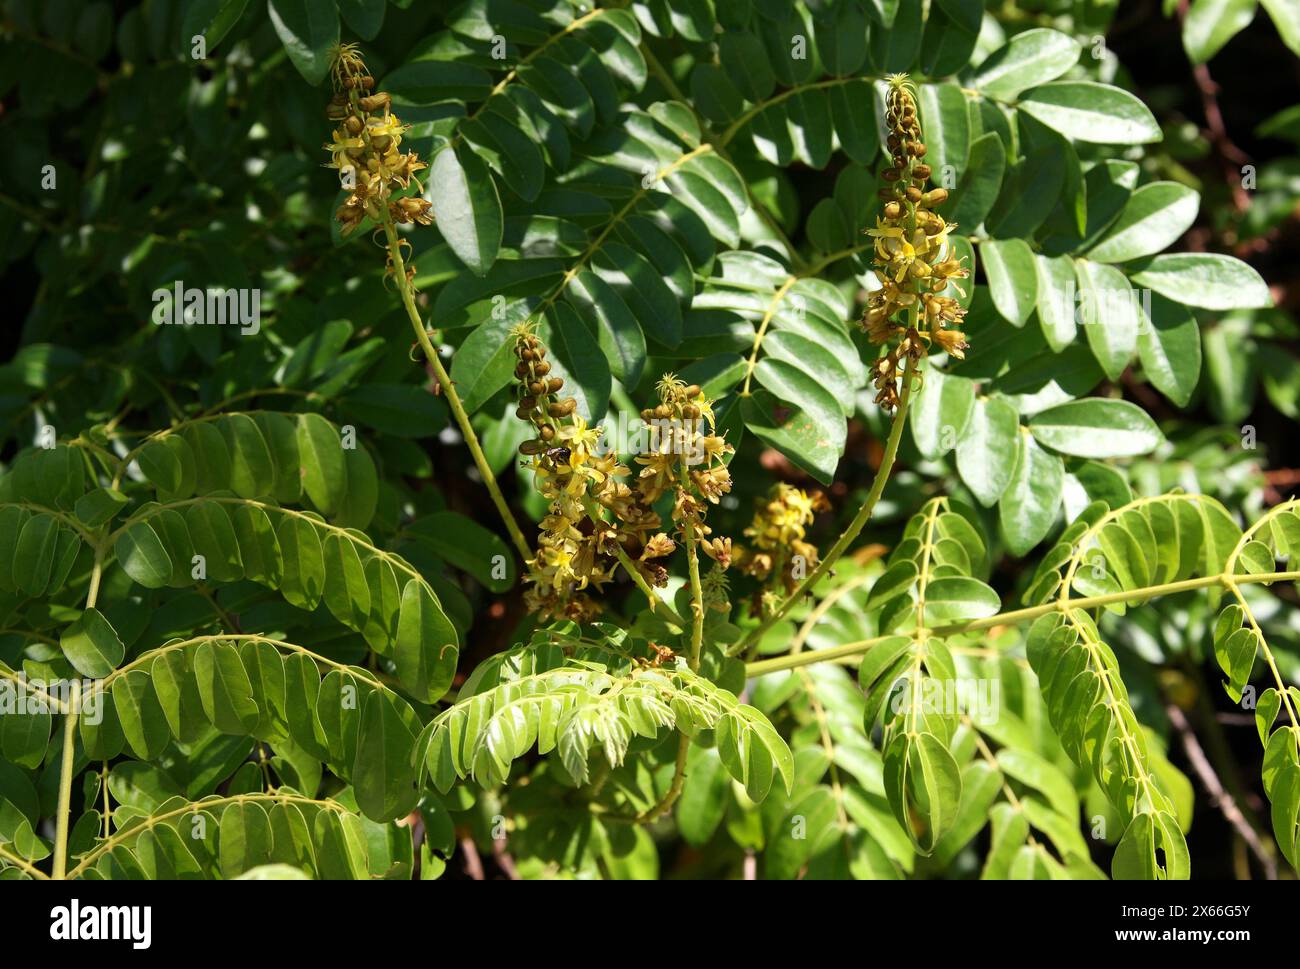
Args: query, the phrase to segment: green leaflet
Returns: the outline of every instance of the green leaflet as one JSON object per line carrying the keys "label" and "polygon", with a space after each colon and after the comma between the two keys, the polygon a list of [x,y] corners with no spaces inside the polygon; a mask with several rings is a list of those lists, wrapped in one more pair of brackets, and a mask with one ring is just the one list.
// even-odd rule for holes
{"label": "green leaflet", "polygon": [[965,432],[957,441],[957,466],[963,480],[982,505],[991,506],[998,500],[1010,482],[1012,469],[1000,456],[1012,453],[1016,447],[1019,423],[1015,410],[1000,397],[977,397]]}
{"label": "green leaflet", "polygon": [[335,3],[330,0],[270,0],[268,11],[272,24],[291,61],[309,84],[320,84],[328,72],[330,46],[338,43],[339,35],[338,13]]}
{"label": "green leaflet", "polygon": [[1081,47],[1073,38],[1058,31],[1042,28],[1035,28],[1017,34],[982,62],[975,75],[975,87],[991,97],[1006,99],[1013,98],[1026,88],[1052,80],[1064,73],[1077,62]]}
{"label": "green leaflet", "polygon": [[387,820],[405,816],[412,810],[418,795],[414,787],[415,771],[409,752],[415,742],[416,732],[411,726],[412,714],[401,701],[381,691],[371,691],[364,701],[357,743],[356,760],[352,770],[352,778],[358,804],[367,817],[377,820]]}
{"label": "green leaflet", "polygon": [[1162,436],[1153,421],[1141,409],[1126,401],[1101,399],[1069,401],[1037,414],[1030,422],[1029,429],[1039,442],[1061,453],[1094,458],[1131,456],[1148,452],[1160,443]]}
{"label": "green leaflet", "polygon": [[1068,137],[1079,141],[1120,144],[1140,144],[1160,140],[1160,130],[1150,110],[1133,95],[1119,88],[1090,81],[1055,81],[1034,87],[1020,95],[1019,108]]}
{"label": "green leaflet", "polygon": [[928,854],[955,820],[962,794],[962,779],[959,769],[944,744],[932,734],[923,733],[916,737],[905,737],[888,749],[885,756],[885,782],[896,816],[913,818],[908,830],[919,848]]}
{"label": "green leaflet", "polygon": [[105,617],[96,609],[92,607],[86,609],[78,620],[66,629],[61,636],[60,645],[64,655],[77,671],[90,678],[102,678],[108,675],[124,658],[124,647],[117,633]]}
{"label": "green leaflet", "polygon": [[472,151],[450,147],[438,152],[430,166],[431,199],[437,226],[455,253],[468,268],[478,276],[483,276],[494,264],[500,247],[503,230],[501,204],[496,185],[484,163]]}
{"label": "green leaflet", "polygon": [[394,655],[400,679],[404,688],[423,702],[431,702],[441,697],[450,687],[457,663],[458,653],[456,633],[427,585],[418,578],[407,581],[402,592]]}

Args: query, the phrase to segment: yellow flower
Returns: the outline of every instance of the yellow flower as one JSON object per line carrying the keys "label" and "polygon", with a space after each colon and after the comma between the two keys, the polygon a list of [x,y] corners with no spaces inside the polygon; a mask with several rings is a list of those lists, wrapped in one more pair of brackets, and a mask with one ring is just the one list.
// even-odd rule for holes
{"label": "yellow flower", "polygon": [[348,136],[344,128],[339,128],[332,132],[332,142],[323,146],[324,150],[329,151],[331,155],[331,162],[329,166],[342,170],[356,167],[353,158],[349,155],[349,151],[364,148],[364,143],[361,138]]}

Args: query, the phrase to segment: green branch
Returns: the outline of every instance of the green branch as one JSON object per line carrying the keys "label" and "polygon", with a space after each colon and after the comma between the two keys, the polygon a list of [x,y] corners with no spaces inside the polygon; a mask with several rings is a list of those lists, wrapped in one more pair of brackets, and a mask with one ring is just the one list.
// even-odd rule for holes
{"label": "green branch", "polygon": [[909,356],[903,377],[903,387],[883,456],[868,496],[852,521],[819,564],[794,590],[767,619],[752,629],[729,651],[729,655],[737,655],[757,644],[761,637],[772,625],[784,618],[791,608],[821,580],[856,539],[870,519],[882,494],[896,458],[910,403],[913,379],[918,369],[917,361]]}
{"label": "green branch", "polygon": [[[1028,608],[1000,613],[995,616],[940,626],[925,631],[928,636],[943,638],[1005,625],[1018,625],[1053,612],[1066,612],[1072,609],[1089,609],[1122,602],[1127,603],[1144,601],[1164,595],[1218,585],[1228,589],[1239,584],[1265,583],[1300,580],[1300,570],[1242,575],[1219,575],[1190,579],[1122,592],[1053,602]],[[746,667],[747,677],[753,677],[788,669],[860,655],[874,646],[900,634],[891,634],[843,644],[826,649],[789,655],[748,663]]]}
{"label": "green branch", "polygon": [[407,276],[401,253],[401,242],[391,218],[385,209],[383,216],[383,226],[388,244],[387,248],[403,305],[406,310],[417,340],[434,372],[481,477],[516,548],[525,562],[533,557],[532,549],[515,519],[502,493],[455,387],[430,340],[415,303],[412,285]]}

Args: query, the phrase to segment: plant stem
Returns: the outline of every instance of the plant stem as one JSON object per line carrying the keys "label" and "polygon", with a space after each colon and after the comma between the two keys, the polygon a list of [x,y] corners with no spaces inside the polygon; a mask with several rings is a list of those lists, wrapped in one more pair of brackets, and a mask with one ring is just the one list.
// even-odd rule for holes
{"label": "plant stem", "polygon": [[[1121,602],[1140,602],[1163,595],[1220,585],[1230,587],[1235,584],[1265,583],[1300,580],[1300,571],[1292,571],[1228,576],[1220,575],[1196,578],[1128,591],[1090,597],[1059,600],[1028,608],[1000,613],[991,617],[946,625],[928,630],[927,636],[943,638],[1000,626],[1021,624],[1052,612],[1080,609],[1084,610]],[[859,655],[876,645],[903,633],[879,636],[825,649],[776,657],[747,664],[746,673],[749,678],[782,670]]]}
{"label": "plant stem", "polygon": [[[64,727],[63,746],[60,769],[60,779],[55,819],[56,827],[53,857],[52,878],[61,880],[66,877],[67,854],[70,823],[71,799],[75,760],[76,733],[79,720],[80,702],[80,685],[74,680],[71,685]],[[103,569],[103,562],[108,544],[106,539],[95,546],[95,550],[85,609],[91,609],[96,605]]]}
{"label": "plant stem", "polygon": [[[699,554],[695,546],[695,524],[687,515],[681,529],[682,533],[686,538],[686,569],[690,577],[690,671],[699,673],[699,657],[705,644],[705,589],[699,580]],[[686,455],[682,453],[680,462],[681,472],[681,489],[687,491],[690,487],[690,471],[686,463]]]}
{"label": "plant stem", "polygon": [[515,519],[501,491],[495,476],[487,461],[468,415],[448,374],[429,338],[415,303],[413,290],[401,255],[400,240],[392,220],[385,211],[383,222],[389,256],[403,303],[419,343],[438,381],[482,479],[521,557],[526,561],[532,557],[532,550]]}
{"label": "plant stem", "polygon": [[673,777],[668,790],[663,798],[658,803],[636,818],[637,823],[647,824],[656,820],[670,810],[680,795],[684,786],[686,762],[690,743],[690,738],[684,734],[680,734],[678,748]]}
{"label": "plant stem", "polygon": [[80,686],[74,682],[69,692],[69,705],[65,720],[58,800],[56,812],[56,827],[52,878],[61,880],[66,877],[67,854],[71,805],[71,794],[74,770],[76,735],[79,715],[80,699]]}
{"label": "plant stem", "polygon": [[[687,551],[691,598],[692,623],[691,650],[688,662],[691,672],[698,672],[701,658],[705,607],[699,565],[694,523],[689,518],[682,522]],[[684,732],[679,735],[678,750],[672,779],[668,790],[663,799],[637,819],[639,823],[650,823],[669,811],[680,795],[684,786],[686,765],[691,740]],[[682,490],[688,489],[690,484],[689,468],[684,454],[679,461]]]}
{"label": "plant stem", "polygon": [[654,590],[636,568],[628,553],[620,545],[616,547],[616,554],[620,563],[636,585],[646,596],[649,601],[649,607],[652,612],[660,612],[672,623],[684,631],[688,628],[689,624],[666,602],[656,594]]}
{"label": "plant stem", "polygon": [[757,644],[765,632],[774,624],[784,618],[791,608],[821,580],[856,539],[870,519],[882,494],[896,458],[911,398],[912,379],[917,370],[917,361],[909,356],[903,376],[903,387],[882,459],[868,496],[852,521],[819,564],[795,589],[770,616],[744,636],[730,654],[735,655]]}

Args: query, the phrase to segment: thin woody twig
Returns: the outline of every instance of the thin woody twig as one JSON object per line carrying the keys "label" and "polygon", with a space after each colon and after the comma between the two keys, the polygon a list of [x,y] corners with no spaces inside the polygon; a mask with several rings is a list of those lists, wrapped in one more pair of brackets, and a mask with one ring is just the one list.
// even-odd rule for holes
{"label": "thin woody twig", "polygon": [[1238,806],[1234,797],[1226,790],[1199,743],[1184,713],[1176,704],[1171,703],[1166,706],[1167,714],[1180,739],[1182,746],[1190,764],[1208,795],[1211,805],[1218,809],[1258,860],[1267,880],[1277,880],[1277,863]]}

